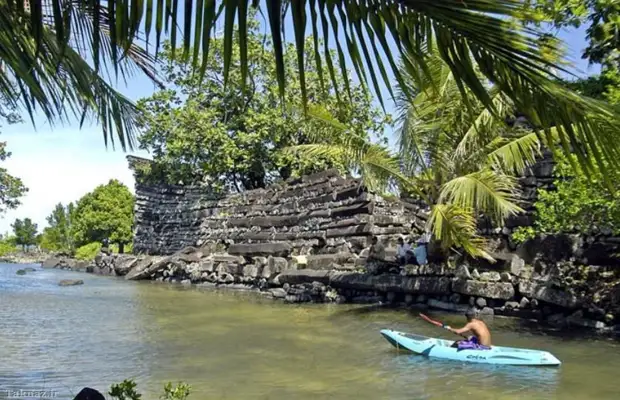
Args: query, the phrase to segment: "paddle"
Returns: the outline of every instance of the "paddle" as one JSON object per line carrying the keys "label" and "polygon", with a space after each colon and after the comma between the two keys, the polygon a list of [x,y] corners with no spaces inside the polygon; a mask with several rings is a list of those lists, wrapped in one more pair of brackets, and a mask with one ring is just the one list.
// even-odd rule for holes
{"label": "paddle", "polygon": [[[434,325],[445,329],[450,330],[450,327],[447,325],[441,322],[434,320],[422,313],[420,313],[419,316],[426,321]],[[457,334],[467,339],[468,339],[468,337],[462,334]]]}

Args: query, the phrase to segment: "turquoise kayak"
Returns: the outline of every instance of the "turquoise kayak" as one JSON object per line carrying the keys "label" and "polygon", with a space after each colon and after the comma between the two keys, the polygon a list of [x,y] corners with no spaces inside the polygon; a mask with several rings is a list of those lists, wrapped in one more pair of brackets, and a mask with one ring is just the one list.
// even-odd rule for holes
{"label": "turquoise kayak", "polygon": [[460,350],[451,347],[454,341],[427,337],[415,334],[404,333],[387,329],[379,331],[387,341],[397,348],[402,348],[412,352],[430,357],[466,362],[506,365],[551,366],[560,366],[562,362],[550,353],[545,351],[505,347],[493,346],[488,350],[472,350],[468,349]]}

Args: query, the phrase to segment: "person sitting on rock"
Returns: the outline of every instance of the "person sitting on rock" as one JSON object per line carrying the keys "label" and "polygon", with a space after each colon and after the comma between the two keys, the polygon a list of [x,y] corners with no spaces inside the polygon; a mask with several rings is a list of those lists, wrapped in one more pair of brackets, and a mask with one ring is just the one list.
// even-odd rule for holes
{"label": "person sitting on rock", "polygon": [[491,334],[486,324],[481,320],[477,318],[477,313],[474,308],[470,308],[466,311],[465,316],[467,319],[467,324],[462,328],[458,329],[454,329],[448,326],[445,328],[456,334],[461,335],[471,331],[474,335],[464,340],[457,341],[451,346],[463,350],[488,350],[491,346]]}
{"label": "person sitting on rock", "polygon": [[371,241],[371,246],[369,250],[368,261],[385,261],[385,248],[383,244],[379,241],[377,236],[372,236]]}
{"label": "person sitting on rock", "polygon": [[372,274],[381,273],[380,268],[385,261],[385,248],[376,236],[371,236],[371,244],[368,255],[367,262],[367,272]]}
{"label": "person sitting on rock", "polygon": [[399,265],[405,265],[410,264],[411,259],[413,254],[411,249],[411,245],[408,243],[406,243],[402,237],[398,238],[398,242],[396,258]]}
{"label": "person sitting on rock", "polygon": [[428,261],[427,260],[427,243],[425,239],[424,235],[417,240],[415,248],[412,249],[412,254],[415,260],[417,265],[426,265]]}

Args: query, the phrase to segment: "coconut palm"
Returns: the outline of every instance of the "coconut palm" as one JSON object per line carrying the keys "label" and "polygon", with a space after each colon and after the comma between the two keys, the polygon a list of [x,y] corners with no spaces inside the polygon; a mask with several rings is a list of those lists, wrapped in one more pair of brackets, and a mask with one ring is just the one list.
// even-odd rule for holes
{"label": "coconut palm", "polygon": [[[515,123],[514,104],[496,85],[484,85],[497,113],[492,113],[469,92],[462,96],[453,73],[437,53],[432,53],[427,57],[428,75],[420,80],[402,70],[411,91],[417,94],[411,99],[403,94],[399,100],[398,150],[392,155],[386,148],[365,141],[352,131],[344,144],[315,144],[296,147],[290,150],[304,155],[340,157],[353,170],[361,174],[365,187],[380,192],[393,190],[395,186],[409,193],[431,207],[426,229],[446,248],[461,248],[471,255],[491,258],[485,248],[485,242],[477,233],[477,222],[482,215],[499,224],[510,216],[523,211],[519,206],[519,190],[515,176],[534,163],[541,150],[541,142],[535,132],[522,124]],[[330,121],[325,111],[317,112],[311,109],[311,115],[324,121]],[[328,122],[344,131],[346,127],[333,122]],[[554,129],[550,137],[555,138],[557,133]]]}
{"label": "coconut palm", "polygon": [[[85,109],[96,113],[105,127],[114,126],[127,133],[133,120],[133,109],[98,79],[98,62],[120,71],[118,49],[125,54],[142,33],[155,36],[154,54],[158,51],[162,34],[169,34],[172,48],[182,39],[186,56],[203,74],[216,22],[220,20],[226,49],[223,63],[226,74],[231,68],[233,32],[239,30],[240,62],[238,66],[245,78],[248,74],[246,33],[250,6],[266,15],[271,34],[280,90],[283,95],[286,82],[283,53],[284,34],[291,29],[298,52],[298,70],[300,82],[304,87],[304,38],[306,28],[311,29],[314,37],[313,51],[324,54],[325,61],[316,67],[326,76],[347,75],[345,61],[347,54],[361,82],[373,87],[381,102],[380,82],[385,83],[392,94],[390,71],[403,88],[403,78],[394,60],[403,55],[408,70],[421,77],[429,74],[429,66],[423,54],[424,47],[432,43],[450,69],[460,93],[468,92],[494,113],[493,100],[484,86],[484,80],[492,81],[544,133],[555,126],[565,151],[574,146],[581,164],[588,169],[593,158],[603,167],[603,158],[609,162],[608,168],[620,166],[620,142],[615,138],[620,123],[616,114],[604,104],[583,98],[554,84],[550,71],[557,66],[541,55],[537,45],[538,35],[513,22],[512,17],[522,8],[520,0],[310,0],[221,0],[158,0],[154,1],[122,0],[50,0],[30,2],[29,11],[24,11],[24,0],[0,0],[0,59],[5,65],[0,81],[0,89],[16,101],[20,98],[30,112],[36,104],[50,118],[65,114],[65,106],[78,113]],[[91,69],[73,46],[66,46],[67,38],[75,39],[96,65]],[[327,50],[330,44],[335,45],[338,55],[337,60],[330,57]],[[541,135],[547,143],[551,136]],[[62,74],[54,74],[61,65]],[[285,23],[290,15],[291,24]],[[317,39],[322,37],[324,46]]]}

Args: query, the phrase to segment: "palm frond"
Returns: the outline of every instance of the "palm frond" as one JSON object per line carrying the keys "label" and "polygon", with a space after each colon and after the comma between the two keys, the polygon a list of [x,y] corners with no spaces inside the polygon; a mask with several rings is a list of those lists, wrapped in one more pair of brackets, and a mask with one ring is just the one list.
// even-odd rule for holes
{"label": "palm frond", "polygon": [[[512,23],[509,19],[523,7],[520,0],[475,1],[447,0],[385,0],[372,2],[356,0],[299,0],[295,2],[292,25],[283,24],[288,3],[281,0],[252,0],[252,7],[266,9],[270,26],[280,94],[284,95],[286,80],[282,47],[287,29],[292,29],[297,39],[303,36],[308,24],[306,14],[309,7],[314,31],[323,37],[326,46],[330,43],[337,46],[340,75],[348,76],[344,59],[348,56],[361,81],[368,82],[364,75],[372,74],[372,81],[379,78],[359,54],[359,48],[373,49],[374,61],[380,71],[380,78],[392,92],[387,66],[391,68],[396,81],[404,88],[403,79],[395,60],[398,56],[405,57],[405,65],[420,81],[431,73],[427,59],[420,55],[432,45],[449,68],[460,92],[474,97],[485,107],[497,112],[485,86],[488,80],[496,84],[541,131],[556,127],[564,151],[576,149],[579,161],[587,170],[591,170],[591,157],[603,169],[620,167],[620,142],[615,139],[620,125],[618,115],[605,104],[578,96],[553,83],[550,71],[563,69],[542,55],[537,42],[540,33]],[[222,9],[224,34],[230,40],[234,32],[233,25],[247,26],[248,12],[236,12],[240,3],[235,1],[186,0],[183,13],[178,12],[179,1],[143,1],[107,0],[107,6],[110,12],[110,48],[113,55],[118,48],[127,49],[143,26],[147,36],[154,31],[156,38],[169,32],[172,48],[177,46],[176,28],[182,25],[184,53],[189,57],[191,48],[203,49],[191,53],[194,65],[208,57],[209,42],[218,18],[215,11],[217,5]],[[40,49],[45,41],[40,17],[43,13],[41,2],[31,2],[32,12],[24,34],[31,38],[34,49]],[[69,31],[71,22],[63,12],[53,12],[48,19],[57,33]],[[0,6],[10,16],[24,4],[18,0],[8,0]],[[37,90],[36,83],[22,79],[23,89],[18,95]],[[67,0],[47,0],[54,10],[62,10]],[[37,96],[41,106],[48,109],[54,101],[44,96]],[[99,55],[104,44],[93,40],[91,52]],[[326,59],[330,76],[334,81],[336,67]],[[247,72],[247,60],[243,56],[238,68]],[[98,37],[100,26],[92,25],[93,37]],[[223,60],[229,59],[232,46],[228,45]],[[13,64],[19,60],[19,54],[11,54]],[[113,67],[118,63],[115,56],[108,61]],[[155,53],[159,52],[159,39],[155,45]],[[300,78],[303,87],[303,71],[299,70]],[[341,37],[346,39],[343,47],[340,42]],[[303,46],[303,42],[297,40],[297,47]],[[15,17],[6,22],[15,24]]]}
{"label": "palm frond", "polygon": [[362,178],[363,184],[371,191],[382,193],[388,191],[394,179],[403,181],[409,183],[410,181],[400,173],[399,168],[398,160],[390,154],[388,150],[379,145],[360,140],[356,142],[349,141],[345,144],[311,144],[292,146],[283,150],[286,152],[311,159],[314,158],[322,158],[336,160],[339,164],[343,165],[351,172],[358,173]]}
{"label": "palm frond", "polygon": [[457,177],[445,183],[441,189],[439,202],[453,204],[463,209],[473,210],[477,213],[483,213],[497,221],[502,221],[507,217],[523,211],[516,203],[518,198],[517,183],[515,178],[492,171],[487,169],[471,173],[467,175]]}
{"label": "palm frond", "polygon": [[494,149],[487,153],[487,159],[490,166],[505,173],[519,175],[523,174],[526,168],[531,166],[536,163],[537,157],[541,155],[541,144],[536,132],[531,132],[516,138],[511,138],[499,137],[488,146]]}
{"label": "palm frond", "polygon": [[488,108],[478,108],[478,113],[472,120],[467,130],[462,137],[455,151],[455,157],[464,158],[470,152],[481,146],[483,146],[499,134],[501,130],[507,128],[504,118],[512,113],[512,106],[506,97],[497,87],[493,87],[489,91],[493,105],[493,109],[497,111],[494,113]]}
{"label": "palm frond", "polygon": [[444,250],[456,247],[461,248],[474,257],[482,257],[494,261],[485,249],[487,246],[486,240],[479,236],[477,232],[477,221],[472,211],[464,209],[455,204],[437,204],[432,207],[430,216],[427,222],[426,229],[427,232],[432,232],[433,237],[439,242]]}
{"label": "palm frond", "polygon": [[[119,67],[124,78],[136,71],[141,71],[158,83],[154,57],[130,40],[115,40],[116,33],[113,16],[109,9],[90,3],[75,1],[65,1],[58,4],[51,2],[30,2],[30,12],[11,2],[0,2],[0,90],[10,103],[24,107],[34,124],[34,113],[40,111],[51,123],[67,121],[70,116],[76,116],[82,125],[88,117],[95,117],[102,127],[105,144],[115,144],[114,131],[122,149],[132,148],[137,114],[137,110],[131,101],[117,92],[103,77],[98,57],[116,57],[114,65]],[[85,60],[93,58],[94,68]]]}

